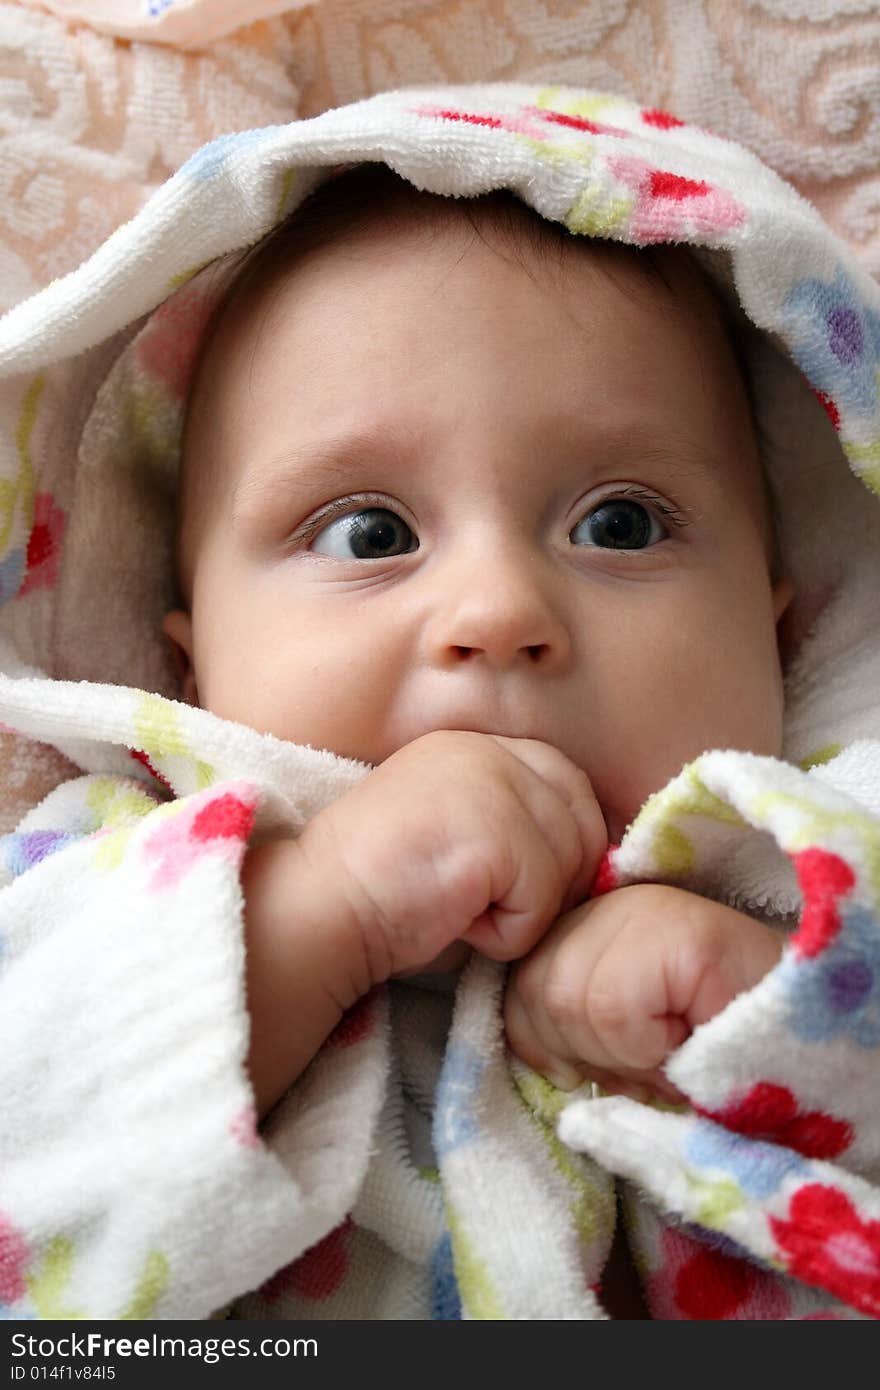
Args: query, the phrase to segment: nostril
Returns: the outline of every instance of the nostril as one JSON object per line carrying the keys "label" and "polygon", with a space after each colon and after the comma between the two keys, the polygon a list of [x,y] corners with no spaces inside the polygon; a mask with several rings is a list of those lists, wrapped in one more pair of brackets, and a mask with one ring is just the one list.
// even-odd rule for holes
{"label": "nostril", "polygon": [[[543,659],[549,648],[547,644],[541,644],[527,645],[519,650],[526,652],[531,661],[537,662]],[[455,656],[463,661],[471,658],[477,654],[483,652],[483,648],[455,644],[451,649],[455,654]]]}

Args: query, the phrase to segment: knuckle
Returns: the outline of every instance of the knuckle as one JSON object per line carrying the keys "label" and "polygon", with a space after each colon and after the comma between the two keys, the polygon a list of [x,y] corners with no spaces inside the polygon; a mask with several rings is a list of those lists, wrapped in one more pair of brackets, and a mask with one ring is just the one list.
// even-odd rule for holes
{"label": "knuckle", "polygon": [[473,918],[479,915],[489,904],[493,876],[494,846],[470,838],[450,844],[443,852],[434,855],[432,864],[434,881],[444,900],[465,917]]}
{"label": "knuckle", "polygon": [[460,757],[473,757],[475,749],[474,744],[481,737],[468,731],[447,730],[443,729],[430,731],[420,736],[400,751],[421,756],[432,755],[445,760]]}

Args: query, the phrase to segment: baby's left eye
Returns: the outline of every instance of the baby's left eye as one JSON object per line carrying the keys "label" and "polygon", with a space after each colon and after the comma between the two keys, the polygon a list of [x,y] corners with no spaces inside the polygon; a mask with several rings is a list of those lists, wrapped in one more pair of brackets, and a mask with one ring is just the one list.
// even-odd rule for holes
{"label": "baby's left eye", "polygon": [[644,505],[628,498],[614,498],[603,501],[586,515],[571,531],[570,538],[574,544],[597,548],[635,550],[645,548],[665,538],[668,533],[659,521]]}

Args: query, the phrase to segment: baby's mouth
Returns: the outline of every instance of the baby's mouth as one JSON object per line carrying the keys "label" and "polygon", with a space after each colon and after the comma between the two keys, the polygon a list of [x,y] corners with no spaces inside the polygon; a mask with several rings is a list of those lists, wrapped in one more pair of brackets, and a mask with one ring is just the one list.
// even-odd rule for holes
{"label": "baby's mouth", "polygon": [[532,739],[547,743],[557,747],[562,747],[543,722],[539,725],[535,719],[526,717],[520,718],[505,716],[495,716],[484,719],[477,719],[466,717],[442,719],[428,723],[420,732],[425,733],[439,731],[471,732],[498,737]]}

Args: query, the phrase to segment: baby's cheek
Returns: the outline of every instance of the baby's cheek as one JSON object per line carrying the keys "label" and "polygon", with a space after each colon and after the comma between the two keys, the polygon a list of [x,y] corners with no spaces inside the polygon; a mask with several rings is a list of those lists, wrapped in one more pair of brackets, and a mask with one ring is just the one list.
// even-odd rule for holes
{"label": "baby's cheek", "polygon": [[637,690],[628,692],[615,719],[615,735],[594,784],[609,826],[609,837],[616,840],[652,794],[664,787],[687,764],[711,749],[726,748],[770,756],[779,755],[782,739],[783,693],[777,653],[771,636],[761,627],[751,631],[733,623],[726,642],[722,631],[706,631],[695,623],[687,640],[679,633],[668,645],[664,660],[644,678]]}

